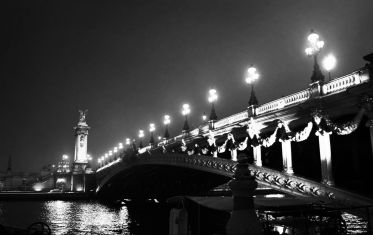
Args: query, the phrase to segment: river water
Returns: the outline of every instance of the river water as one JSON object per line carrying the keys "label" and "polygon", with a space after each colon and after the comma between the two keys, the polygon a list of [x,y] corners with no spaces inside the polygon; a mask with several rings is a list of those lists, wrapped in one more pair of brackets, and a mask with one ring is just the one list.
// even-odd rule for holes
{"label": "river water", "polygon": [[[104,202],[94,201],[67,201],[55,200],[53,201],[0,201],[0,225],[2,225],[26,229],[29,225],[35,222],[44,222],[50,226],[52,233],[57,235],[64,234],[168,234],[170,205],[152,200],[138,202],[130,201],[125,201],[120,204],[108,204]],[[358,217],[346,212],[342,215],[347,227],[347,234],[367,234],[367,222]],[[219,232],[224,231],[224,226],[229,215],[220,213],[219,215],[214,212],[205,217],[205,221],[201,218],[202,225],[209,225],[204,229],[200,230],[199,234],[213,234],[211,228],[218,228],[219,226],[223,228]],[[189,218],[192,222],[196,213]],[[212,225],[211,220],[217,221]],[[283,231],[283,228],[279,227],[279,231]]]}
{"label": "river water", "polygon": [[94,201],[58,201],[0,201],[0,224],[20,228],[26,228],[32,223],[41,221],[47,223],[50,227],[53,234],[144,234],[168,234],[168,224],[169,208],[164,204],[157,203],[153,201],[141,202],[142,203],[127,202],[117,205],[112,205]]}

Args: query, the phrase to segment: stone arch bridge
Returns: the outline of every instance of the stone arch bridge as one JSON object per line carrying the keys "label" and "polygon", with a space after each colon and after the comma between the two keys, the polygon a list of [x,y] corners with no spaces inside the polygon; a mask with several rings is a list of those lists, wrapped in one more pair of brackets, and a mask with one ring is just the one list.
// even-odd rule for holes
{"label": "stone arch bridge", "polygon": [[262,105],[252,105],[242,112],[220,120],[207,123],[180,135],[140,149],[128,146],[100,164],[96,172],[97,186],[96,195],[116,198],[133,197],[141,195],[150,198],[165,197],[174,195],[204,191],[225,183],[231,179],[235,171],[237,154],[244,153],[253,159],[249,169],[260,185],[299,197],[312,197],[325,201],[329,201],[346,206],[358,206],[372,204],[370,191],[358,192],[343,183],[351,179],[353,185],[360,185],[362,189],[370,189],[373,183],[367,178],[373,163],[372,145],[373,141],[373,99],[372,64],[348,75],[326,82],[320,81],[312,83],[306,89]]}

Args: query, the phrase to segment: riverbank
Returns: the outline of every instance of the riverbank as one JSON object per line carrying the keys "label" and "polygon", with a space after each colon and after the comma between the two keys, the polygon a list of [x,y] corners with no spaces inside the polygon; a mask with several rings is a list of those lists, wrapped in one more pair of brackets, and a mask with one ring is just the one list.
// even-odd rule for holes
{"label": "riverbank", "polygon": [[54,193],[48,192],[0,192],[0,199],[1,201],[5,201],[30,200],[82,200],[93,199],[94,195],[90,193],[76,192],[52,192]]}

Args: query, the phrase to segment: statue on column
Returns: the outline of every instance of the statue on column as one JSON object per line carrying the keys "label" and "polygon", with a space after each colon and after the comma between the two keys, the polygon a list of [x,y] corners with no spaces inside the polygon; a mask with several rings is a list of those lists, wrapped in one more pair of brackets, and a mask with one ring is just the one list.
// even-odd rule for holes
{"label": "statue on column", "polygon": [[87,108],[86,110],[82,111],[84,110],[79,110],[79,123],[85,123],[86,121],[86,116],[88,112]]}

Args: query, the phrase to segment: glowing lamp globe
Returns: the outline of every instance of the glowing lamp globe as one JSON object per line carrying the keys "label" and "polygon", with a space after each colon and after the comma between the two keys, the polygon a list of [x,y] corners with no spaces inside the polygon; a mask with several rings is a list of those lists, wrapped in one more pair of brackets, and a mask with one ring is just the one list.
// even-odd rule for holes
{"label": "glowing lamp globe", "polygon": [[143,130],[139,130],[139,138],[143,138],[144,136],[144,131]]}
{"label": "glowing lamp globe", "polygon": [[168,115],[164,115],[164,124],[166,125],[170,124],[170,116]]}
{"label": "glowing lamp globe", "polygon": [[217,91],[214,89],[210,89],[209,91],[209,95],[208,100],[210,103],[215,102],[218,98]]}
{"label": "glowing lamp globe", "polygon": [[190,108],[189,104],[183,104],[182,109],[182,115],[184,115],[184,116],[189,114],[190,112]]}
{"label": "glowing lamp globe", "polygon": [[154,123],[150,123],[149,126],[149,130],[150,132],[154,132],[155,130],[155,124]]}
{"label": "glowing lamp globe", "polygon": [[335,56],[331,54],[329,54],[329,55],[325,57],[322,63],[323,63],[323,66],[328,72],[334,69],[336,65],[336,61],[337,63]]}

